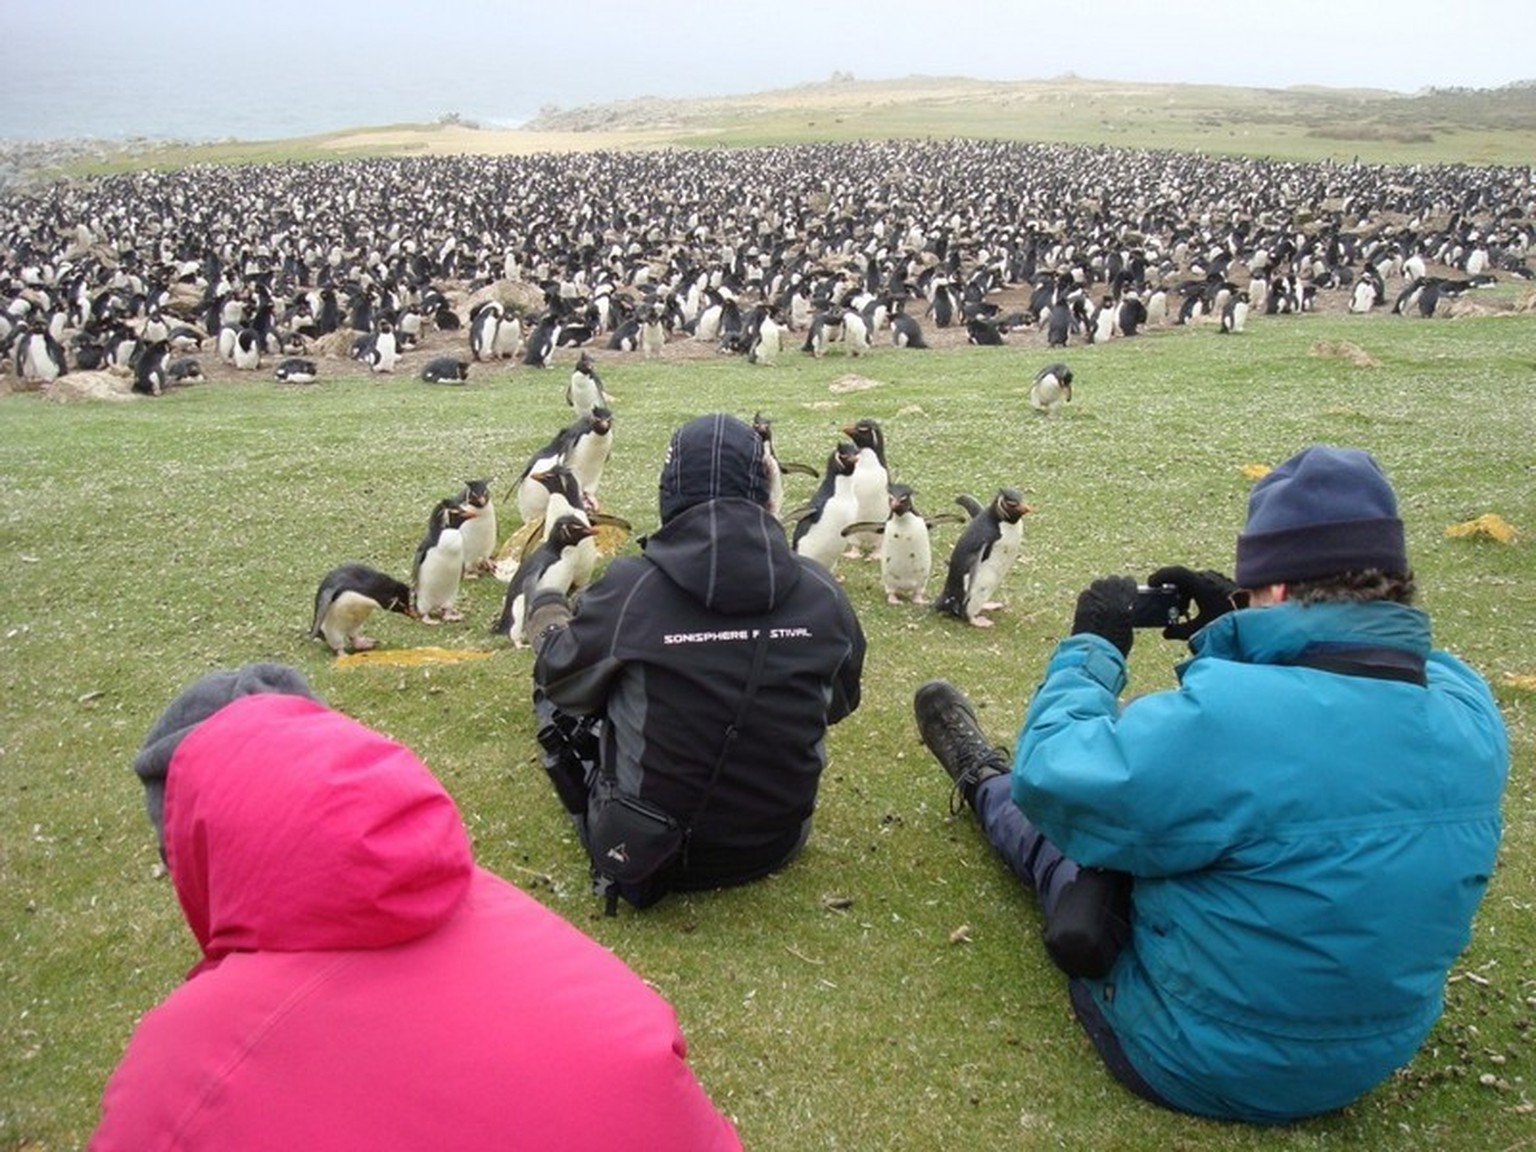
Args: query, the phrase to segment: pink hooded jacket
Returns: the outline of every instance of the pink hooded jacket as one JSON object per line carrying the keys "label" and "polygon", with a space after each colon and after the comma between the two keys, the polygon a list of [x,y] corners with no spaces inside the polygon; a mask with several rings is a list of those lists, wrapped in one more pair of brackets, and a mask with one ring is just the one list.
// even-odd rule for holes
{"label": "pink hooded jacket", "polygon": [[685,1045],[671,1008],[615,956],[503,880],[477,867],[455,803],[410,750],[307,698],[262,693],[238,699],[195,728],[176,751],[165,789],[165,840],[170,874],[203,958],[186,982],[143,1018],[107,1088],[91,1149],[369,1149],[739,1150],[733,1127],[715,1109],[685,1062]]}

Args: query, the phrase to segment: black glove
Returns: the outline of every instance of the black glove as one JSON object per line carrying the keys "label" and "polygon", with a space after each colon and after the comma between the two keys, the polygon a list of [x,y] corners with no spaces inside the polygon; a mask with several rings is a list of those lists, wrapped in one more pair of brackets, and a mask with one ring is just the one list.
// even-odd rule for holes
{"label": "black glove", "polygon": [[1232,595],[1239,590],[1237,585],[1229,578],[1214,570],[1196,572],[1184,567],[1171,566],[1158,569],[1147,578],[1150,585],[1173,585],[1180,594],[1180,617],[1188,616],[1191,603],[1199,610],[1197,615],[1166,627],[1161,634],[1167,639],[1186,640],[1213,620],[1234,609]]}
{"label": "black glove", "polygon": [[566,627],[571,617],[572,613],[564,593],[551,589],[547,589],[536,594],[528,605],[525,630],[531,643],[536,650],[541,647],[546,634],[555,629]]}
{"label": "black glove", "polygon": [[1129,655],[1133,642],[1132,614],[1137,595],[1137,582],[1123,575],[1096,580],[1078,596],[1072,628],[1072,634],[1090,633],[1098,635],[1109,641],[1125,656]]}

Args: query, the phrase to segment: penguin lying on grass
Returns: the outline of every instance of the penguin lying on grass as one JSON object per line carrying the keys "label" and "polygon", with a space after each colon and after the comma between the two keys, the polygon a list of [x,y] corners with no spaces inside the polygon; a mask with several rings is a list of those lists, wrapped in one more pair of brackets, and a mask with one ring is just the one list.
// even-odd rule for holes
{"label": "penguin lying on grass", "polygon": [[1031,510],[1017,489],[1004,488],[999,490],[989,505],[983,507],[970,496],[962,496],[956,500],[973,515],[951,554],[944,590],[934,605],[934,610],[968,622],[978,627],[990,627],[993,622],[984,614],[1002,606],[993,598],[1020,553],[1022,537],[1022,517]]}
{"label": "penguin lying on grass", "polygon": [[542,591],[555,590],[567,595],[572,591],[581,561],[580,550],[583,544],[595,536],[597,529],[576,514],[565,514],[554,521],[547,536],[523,557],[509,581],[501,611],[490,629],[493,634],[508,636],[515,647],[524,647],[527,641],[526,631],[527,607]]}
{"label": "penguin lying on grass", "polygon": [[375,647],[377,642],[362,635],[361,629],[372,612],[381,609],[416,618],[416,613],[411,603],[411,590],[408,585],[378,570],[359,563],[347,563],[334,568],[323,577],[316,594],[310,637],[324,639],[335,655],[341,655],[348,651],[364,651]]}
{"label": "penguin lying on grass", "polygon": [[905,601],[920,605],[926,604],[925,589],[932,570],[931,527],[943,523],[963,523],[967,518],[947,513],[926,519],[915,510],[912,490],[908,485],[892,483],[889,488],[889,515],[883,523],[856,522],[842,530],[845,537],[862,532],[875,532],[880,534],[879,556],[882,582],[889,604],[897,605]]}
{"label": "penguin lying on grass", "polygon": [[430,360],[424,365],[419,374],[420,379],[429,383],[440,383],[461,384],[467,382],[469,377],[470,363],[452,356],[440,356]]}
{"label": "penguin lying on grass", "polygon": [[283,359],[276,367],[274,377],[277,381],[300,384],[314,383],[318,376],[318,365],[313,359],[297,357]]}

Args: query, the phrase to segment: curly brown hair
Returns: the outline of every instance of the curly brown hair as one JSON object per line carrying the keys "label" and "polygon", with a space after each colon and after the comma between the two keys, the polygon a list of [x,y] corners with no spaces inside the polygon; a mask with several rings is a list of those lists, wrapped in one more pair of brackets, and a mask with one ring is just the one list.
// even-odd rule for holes
{"label": "curly brown hair", "polygon": [[1304,603],[1387,601],[1411,605],[1416,591],[1413,573],[1390,573],[1374,568],[1349,572],[1319,580],[1290,582],[1286,587],[1287,600]]}

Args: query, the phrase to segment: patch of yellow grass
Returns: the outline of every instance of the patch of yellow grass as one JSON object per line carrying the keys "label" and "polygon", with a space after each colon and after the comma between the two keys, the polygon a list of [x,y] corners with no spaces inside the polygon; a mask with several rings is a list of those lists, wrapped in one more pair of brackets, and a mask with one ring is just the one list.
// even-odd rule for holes
{"label": "patch of yellow grass", "polygon": [[1512,544],[1518,537],[1518,531],[1510,524],[1496,513],[1486,513],[1473,519],[1450,526],[1445,531],[1446,536],[1452,538],[1471,538],[1490,539],[1503,544]]}
{"label": "patch of yellow grass", "polygon": [[416,667],[443,664],[453,664],[490,658],[495,653],[488,651],[425,646],[405,649],[373,649],[341,655],[336,658],[335,666],[339,668],[353,668],[366,665],[381,666]]}

